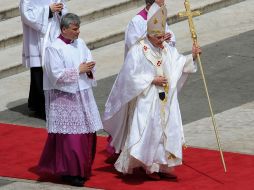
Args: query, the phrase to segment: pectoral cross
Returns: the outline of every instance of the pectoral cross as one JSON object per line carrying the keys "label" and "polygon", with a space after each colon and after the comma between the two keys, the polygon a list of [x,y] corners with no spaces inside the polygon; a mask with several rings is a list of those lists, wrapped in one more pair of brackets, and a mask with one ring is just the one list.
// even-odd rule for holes
{"label": "pectoral cross", "polygon": [[[221,148],[219,134],[216,125],[215,119],[209,95],[206,81],[202,65],[199,53],[197,56],[197,59],[202,77],[205,90],[208,101],[208,103],[210,111],[215,134],[222,161],[225,173],[227,171],[226,169],[226,165],[224,159],[223,152]],[[189,0],[185,0],[184,4],[185,6],[186,12],[182,12],[177,14],[181,17],[188,17],[189,28],[194,45],[198,46],[198,42],[197,37],[195,26],[193,22],[193,16],[198,16],[202,13],[199,11],[193,11],[192,13]]]}

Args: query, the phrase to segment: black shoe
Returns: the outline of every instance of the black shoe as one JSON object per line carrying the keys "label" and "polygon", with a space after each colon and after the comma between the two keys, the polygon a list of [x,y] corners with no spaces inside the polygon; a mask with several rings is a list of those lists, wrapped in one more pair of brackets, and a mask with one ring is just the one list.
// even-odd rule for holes
{"label": "black shoe", "polygon": [[163,173],[161,172],[159,173],[160,177],[173,180],[177,180],[177,176],[175,174],[171,173]]}
{"label": "black shoe", "polygon": [[113,165],[117,160],[120,154],[115,153],[113,154],[105,160],[105,163],[110,164],[112,164]]}
{"label": "black shoe", "polygon": [[72,176],[70,183],[70,185],[78,187],[83,187],[84,185],[84,180],[85,182],[84,178],[77,176]]}
{"label": "black shoe", "polygon": [[154,173],[148,174],[146,174],[149,179],[155,181],[159,181],[161,178],[159,174],[160,173],[155,172]]}
{"label": "black shoe", "polygon": [[46,120],[46,116],[45,112],[37,111],[34,113],[34,117],[40,119],[47,121]]}
{"label": "black shoe", "polygon": [[66,175],[65,176],[61,176],[62,181],[66,183],[70,183],[72,179],[72,176]]}

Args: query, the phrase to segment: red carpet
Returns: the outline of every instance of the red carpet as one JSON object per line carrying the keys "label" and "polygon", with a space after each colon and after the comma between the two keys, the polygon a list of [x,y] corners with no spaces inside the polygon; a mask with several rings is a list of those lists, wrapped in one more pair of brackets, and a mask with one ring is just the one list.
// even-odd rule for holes
{"label": "red carpet", "polygon": [[[134,189],[145,190],[166,190],[170,189],[185,190],[228,190],[254,190],[254,156],[232,153],[224,153],[225,159],[228,171],[225,175],[221,162],[219,152],[203,149],[189,148],[184,151],[184,164],[176,169],[175,171],[179,179],[175,181],[164,180],[160,181],[148,181],[142,173],[140,173],[130,176],[122,176],[117,173],[112,166],[105,163],[106,154],[104,150],[106,142],[106,138],[100,137],[98,139],[97,154],[93,169],[93,176],[84,186],[112,190],[130,190]],[[44,129],[37,129],[29,127],[24,127],[4,124],[0,124],[0,176],[35,180],[44,181],[59,182],[58,178],[45,174],[41,176],[37,174],[35,169],[45,142],[47,134]]]}

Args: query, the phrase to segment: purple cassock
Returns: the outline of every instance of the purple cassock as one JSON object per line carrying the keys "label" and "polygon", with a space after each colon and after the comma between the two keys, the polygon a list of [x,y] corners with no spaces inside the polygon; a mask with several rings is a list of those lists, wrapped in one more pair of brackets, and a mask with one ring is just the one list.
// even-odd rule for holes
{"label": "purple cassock", "polygon": [[39,164],[39,169],[41,172],[45,172],[58,175],[62,175],[79,176],[88,179],[91,175],[92,164],[95,156],[96,148],[96,133],[86,134],[55,134],[49,133]]}

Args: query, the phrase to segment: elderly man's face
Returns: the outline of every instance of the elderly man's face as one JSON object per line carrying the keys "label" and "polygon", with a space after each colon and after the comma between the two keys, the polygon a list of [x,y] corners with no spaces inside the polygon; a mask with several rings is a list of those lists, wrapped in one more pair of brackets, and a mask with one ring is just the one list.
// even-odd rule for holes
{"label": "elderly man's face", "polygon": [[164,34],[159,34],[161,35],[148,35],[148,39],[152,44],[153,46],[159,48],[163,48],[164,36]]}
{"label": "elderly man's face", "polygon": [[70,24],[68,28],[64,28],[63,27],[62,32],[68,39],[73,40],[77,39],[80,33],[80,29],[79,31],[80,26],[74,24]]}

